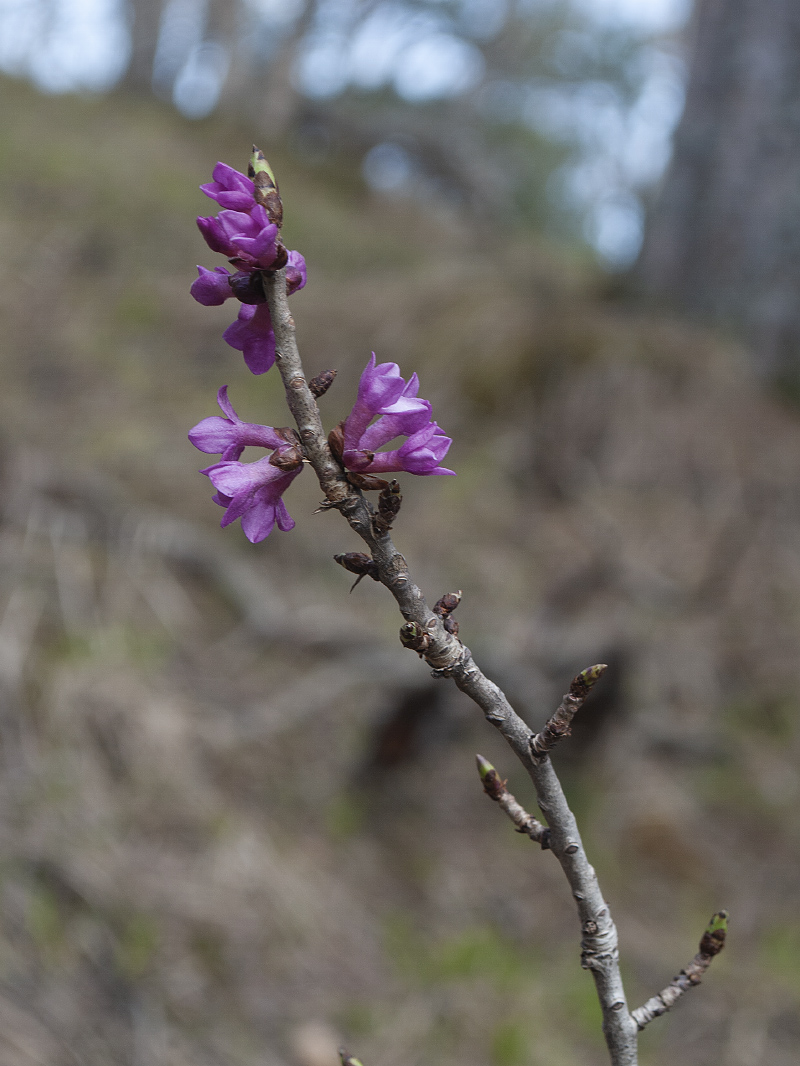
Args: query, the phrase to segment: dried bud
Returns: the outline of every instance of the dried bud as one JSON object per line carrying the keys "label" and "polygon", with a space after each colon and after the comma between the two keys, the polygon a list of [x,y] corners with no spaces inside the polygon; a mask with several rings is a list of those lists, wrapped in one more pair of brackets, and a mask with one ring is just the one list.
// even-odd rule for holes
{"label": "dried bud", "polygon": [[724,947],[727,932],[728,912],[723,910],[713,915],[710,922],[701,939],[700,946],[700,953],[712,957],[720,953]]}
{"label": "dried bud", "polygon": [[462,593],[460,589],[458,592],[446,594],[437,601],[433,608],[434,613],[443,618],[452,613],[460,604],[462,597]]}
{"label": "dried bud", "polygon": [[344,422],[340,422],[328,435],[328,442],[331,452],[336,460],[342,464],[344,445]]}
{"label": "dried bud", "polygon": [[327,370],[315,376],[309,383],[309,388],[313,396],[318,399],[326,393],[332,384],[337,372],[336,370]]}
{"label": "dried bud", "polygon": [[443,619],[443,626],[446,632],[455,637],[458,635],[459,629],[459,622],[448,615],[445,615]]}
{"label": "dried bud", "polygon": [[[248,176],[254,181],[256,202],[264,207],[271,222],[280,229],[283,221],[283,209],[275,177],[261,150],[253,144],[253,151],[248,168]],[[277,265],[272,269],[280,269]]]}
{"label": "dried bud", "polygon": [[269,458],[269,464],[285,472],[296,470],[303,464],[303,455],[301,449],[296,446],[281,448],[274,451]]}
{"label": "dried bud", "polygon": [[301,443],[297,430],[292,427],[278,427],[274,429],[275,434],[287,443],[293,445],[300,447]]}
{"label": "dried bud", "polygon": [[371,474],[362,474],[348,471],[347,476],[348,481],[355,487],[363,491],[378,490],[382,490],[388,486],[388,482]]}
{"label": "dried bud", "polygon": [[607,664],[599,664],[584,670],[575,677],[571,683],[569,693],[574,698],[582,700],[586,698],[592,688],[607,670]]}
{"label": "dried bud", "polygon": [[375,580],[379,580],[377,563],[368,555],[360,552],[352,552],[333,556],[334,560],[345,569],[351,573],[359,575],[360,577],[369,576]]}
{"label": "dried bud", "polygon": [[391,530],[393,521],[399,512],[403,499],[398,481],[394,478],[381,492],[378,501],[378,515],[373,517],[373,527],[375,532],[380,535],[387,533]]}
{"label": "dried bud", "polygon": [[251,272],[240,271],[232,275],[229,280],[230,287],[235,297],[241,302],[247,304],[260,304],[266,302],[266,297],[261,272],[256,270]]}
{"label": "dried bud", "polygon": [[417,652],[422,657],[424,653],[428,648],[430,644],[430,634],[421,626],[415,622],[408,622],[400,629],[400,640],[404,647]]}

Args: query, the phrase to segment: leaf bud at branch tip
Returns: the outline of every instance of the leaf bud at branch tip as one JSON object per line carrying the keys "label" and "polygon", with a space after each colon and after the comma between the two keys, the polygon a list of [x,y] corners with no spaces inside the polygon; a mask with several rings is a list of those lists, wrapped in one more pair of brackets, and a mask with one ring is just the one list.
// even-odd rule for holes
{"label": "leaf bud at branch tip", "polygon": [[489,761],[479,754],[476,755],[476,760],[480,776],[482,780],[485,780],[490,773],[496,772],[494,767]]}
{"label": "leaf bud at branch tip", "polygon": [[700,954],[713,957],[723,950],[727,933],[728,911],[722,910],[713,915],[701,939],[700,946]]}
{"label": "leaf bud at branch tip", "polygon": [[270,221],[280,229],[283,221],[283,208],[274,174],[260,149],[253,145],[253,150],[248,167],[248,175],[253,181],[255,188],[255,197],[256,203],[264,207]]}
{"label": "leaf bud at branch tip", "polygon": [[607,669],[607,664],[598,664],[581,671],[571,682],[569,695],[577,699],[583,700],[603,675]]}
{"label": "leaf bud at branch tip", "polygon": [[341,1062],[341,1066],[364,1066],[359,1059],[349,1054],[345,1048],[340,1048],[338,1052]]}

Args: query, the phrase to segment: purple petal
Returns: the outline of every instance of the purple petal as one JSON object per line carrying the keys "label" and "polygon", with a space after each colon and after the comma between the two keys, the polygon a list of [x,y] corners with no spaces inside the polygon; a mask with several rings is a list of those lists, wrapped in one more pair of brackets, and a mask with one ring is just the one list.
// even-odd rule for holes
{"label": "purple petal", "polygon": [[240,308],[238,319],[224,332],[223,337],[230,346],[243,353],[246,364],[253,374],[260,375],[267,371],[275,362],[275,339],[267,304],[253,305],[243,304]]}
{"label": "purple petal", "polygon": [[218,404],[224,415],[233,422],[237,423],[241,421],[232,406],[228,397],[228,386],[224,385],[218,390],[217,399]]}
{"label": "purple petal", "polygon": [[307,281],[307,270],[304,258],[298,251],[289,251],[286,269],[286,274],[287,294],[290,295],[304,287]]}
{"label": "purple petal", "polygon": [[198,277],[193,283],[190,289],[190,293],[195,300],[205,306],[215,306],[223,304],[225,300],[233,296],[229,281],[231,275],[224,267],[217,267],[211,270],[199,265],[197,265]]}
{"label": "purple petal", "polygon": [[281,531],[289,531],[294,528],[295,524],[294,520],[290,516],[282,499],[278,499],[276,506],[276,517],[278,526]]}
{"label": "purple petal", "polygon": [[242,529],[251,543],[258,543],[264,540],[273,530],[276,518],[276,503],[268,500],[256,499],[251,507],[242,517],[241,521]]}
{"label": "purple petal", "polygon": [[238,447],[238,443],[232,435],[236,427],[228,420],[215,415],[202,420],[189,431],[188,437],[191,443],[199,450],[205,453],[214,454],[225,453],[232,445]]}
{"label": "purple petal", "polygon": [[226,164],[218,162],[214,168],[213,175],[214,181],[200,186],[201,190],[208,196],[218,202],[221,207],[236,210],[247,211],[255,205],[253,182],[247,177]]}
{"label": "purple petal", "polygon": [[269,267],[274,261],[277,253],[276,244],[278,229],[274,224],[268,224],[265,228],[253,236],[237,236],[232,238],[231,242],[234,247],[241,255],[250,259],[254,263],[263,268]]}
{"label": "purple petal", "polygon": [[218,252],[230,256],[231,250],[228,235],[218,219],[213,217],[198,217],[196,221],[202,235],[207,244],[212,251]]}

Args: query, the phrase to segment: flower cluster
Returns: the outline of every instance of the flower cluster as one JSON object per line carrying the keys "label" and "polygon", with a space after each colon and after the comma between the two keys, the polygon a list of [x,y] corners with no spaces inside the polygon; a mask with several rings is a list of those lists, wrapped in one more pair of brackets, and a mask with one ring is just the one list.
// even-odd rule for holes
{"label": "flower cluster", "polygon": [[[223,336],[232,347],[243,352],[246,364],[255,375],[266,372],[275,362],[275,341],[264,289],[263,274],[285,268],[288,295],[303,287],[307,277],[302,255],[285,249],[278,234],[283,212],[272,174],[259,150],[255,150],[250,170],[254,180],[219,162],[213,172],[214,180],[200,188],[223,208],[216,217],[198,218],[198,227],[211,250],[225,254],[236,271],[198,266],[198,277],[190,289],[193,298],[210,307],[235,297],[242,305],[237,319]],[[220,455],[220,461],[202,470],[215,487],[214,502],[225,508],[223,528],[239,518],[246,536],[254,544],[266,538],[275,526],[286,532],[295,526],[281,497],[302,468],[305,456],[297,432],[241,421],[228,398],[226,385],[220,388],[217,399],[223,415],[205,418],[189,432],[189,440],[202,452]],[[374,352],[360,379],[357,398],[351,413],[329,437],[332,449],[355,484],[367,487],[364,476],[404,471],[423,476],[455,473],[440,465],[452,442],[431,418],[431,403],[418,397],[419,383],[416,373],[406,382],[395,363],[376,364]],[[240,461],[246,447],[257,447],[271,453],[251,462]],[[408,439],[394,450],[378,451],[400,436]]]}
{"label": "flower cluster", "polygon": [[287,291],[291,294],[306,284],[306,264],[300,253],[286,250],[280,240],[279,228],[263,203],[257,202],[256,187],[252,179],[220,161],[213,170],[214,181],[201,185],[201,190],[223,208],[216,217],[199,217],[196,223],[210,250],[226,255],[235,272],[217,266],[213,271],[198,265],[198,277],[191,288],[192,297],[205,306],[216,306],[231,298],[239,299],[241,306],[237,320],[222,334],[229,345],[242,352],[247,366],[255,374],[263,374],[273,365],[275,358],[275,340],[263,285],[262,272],[286,267]]}
{"label": "flower cluster", "polygon": [[[344,467],[352,472],[373,474],[404,471],[420,475],[455,475],[453,471],[438,465],[448,451],[452,441],[430,417],[432,404],[417,397],[420,383],[415,372],[406,384],[396,363],[376,364],[375,353],[371,359],[361,376],[356,403],[343,425],[342,460]],[[383,452],[375,451],[399,436],[409,438],[399,448]],[[374,416],[379,416],[376,422],[371,423]]]}
{"label": "flower cluster", "polygon": [[[226,508],[221,524],[223,528],[240,517],[243,530],[251,543],[258,543],[267,537],[276,523],[281,531],[290,531],[295,525],[281,497],[302,468],[303,462],[298,440],[291,430],[276,430],[271,427],[242,422],[228,399],[226,385],[218,391],[218,403],[225,417],[215,416],[204,419],[190,431],[189,438],[194,446],[205,453],[221,453],[221,461],[202,470],[217,491],[213,498],[214,502]],[[250,463],[243,463],[238,460],[247,445],[273,450],[271,455]]]}

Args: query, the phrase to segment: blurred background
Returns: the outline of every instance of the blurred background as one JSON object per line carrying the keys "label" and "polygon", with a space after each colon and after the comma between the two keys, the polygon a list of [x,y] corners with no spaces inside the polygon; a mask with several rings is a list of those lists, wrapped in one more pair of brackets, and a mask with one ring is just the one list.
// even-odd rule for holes
{"label": "blurred background", "polygon": [[800,647],[800,122],[800,11],[780,0],[437,0],[0,0],[0,177],[3,489],[0,528],[0,1063],[8,1066],[334,1066],[342,1042],[372,1066],[599,1066],[606,1061],[592,979],[580,969],[575,911],[556,862],[519,835],[481,792],[473,754],[489,757],[524,805],[534,807],[530,785],[477,709],[398,644],[399,617],[384,589],[368,581],[354,589],[331,555],[361,547],[337,514],[313,514],[320,494],[308,473],[293,484],[286,501],[297,528],[250,546],[237,525],[223,532],[187,428],[213,413],[221,384],[244,420],[287,423],[277,374],[254,378],[221,338],[230,309],[200,308],[188,295],[197,262],[217,266],[193,222],[215,208],[198,190],[219,158],[242,170],[256,140],[281,181],[287,245],[306,254],[310,283],[292,299],[306,371],[340,371],[321,408],[330,427],[346,414],[370,351],[417,373],[452,444],[454,479],[401,478],[405,501],[394,537],[430,600],[460,587],[462,637],[533,727],[544,722],[577,670],[602,660],[611,669],[555,759],[620,930],[624,972],[632,1007],[663,987],[692,956],[712,910],[731,910],[731,942],[700,988],[641,1036],[645,1065],[790,1066],[800,1044],[800,790],[797,676]]}

